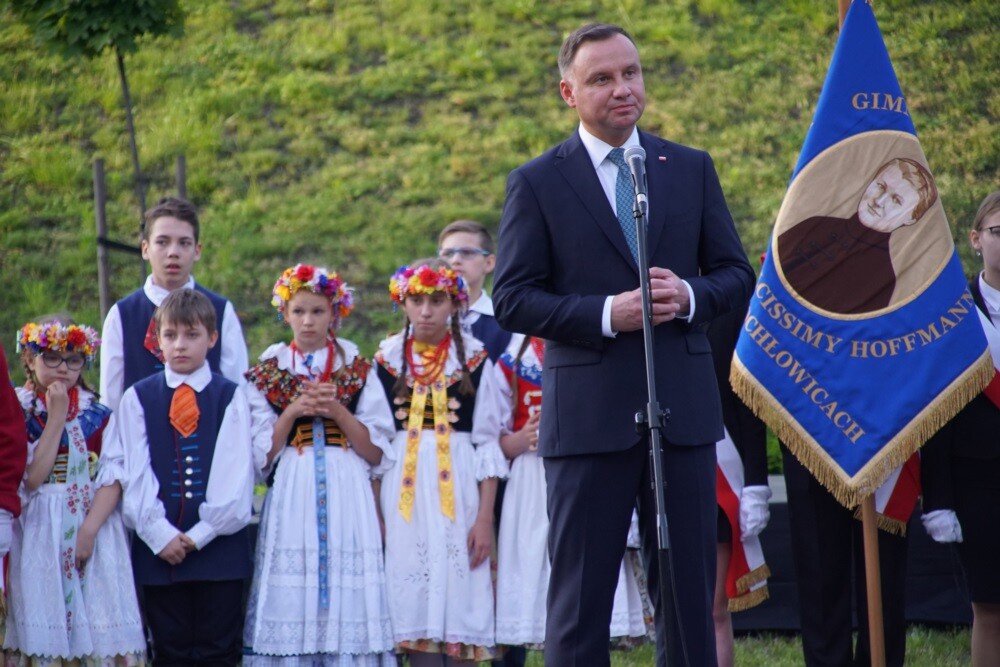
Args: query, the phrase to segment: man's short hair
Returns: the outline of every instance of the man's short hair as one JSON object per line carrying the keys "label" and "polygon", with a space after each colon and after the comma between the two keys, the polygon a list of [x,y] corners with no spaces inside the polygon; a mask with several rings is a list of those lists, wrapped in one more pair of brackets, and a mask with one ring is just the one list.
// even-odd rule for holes
{"label": "man's short hair", "polygon": [[217,330],[216,311],[210,299],[199,291],[188,288],[181,288],[173,291],[165,298],[154,314],[157,329],[158,333],[165,323],[194,327],[202,323],[210,335]]}
{"label": "man's short hair", "polygon": [[474,220],[462,219],[448,224],[440,233],[438,239],[438,247],[440,248],[445,239],[449,236],[456,233],[468,233],[478,235],[481,249],[493,254],[494,252],[494,245],[492,237],[484,225]]}
{"label": "man's short hair", "polygon": [[879,172],[891,165],[896,165],[900,170],[902,177],[915,188],[918,194],[918,200],[911,215],[911,220],[915,222],[921,218],[924,214],[937,200],[938,194],[934,180],[928,169],[918,162],[908,158],[895,158],[882,167]]}
{"label": "man's short hair", "polygon": [[197,209],[190,201],[177,197],[166,197],[159,200],[156,205],[146,212],[143,218],[142,233],[142,240],[149,241],[149,235],[152,224],[159,218],[170,217],[189,223],[193,228],[195,242],[199,242],[200,227]]}
{"label": "man's short hair", "polygon": [[598,23],[590,23],[579,28],[569,35],[563,43],[560,49],[558,59],[558,65],[561,77],[565,80],[572,66],[576,54],[580,46],[586,42],[603,41],[611,38],[618,34],[625,36],[635,45],[635,41],[629,33],[622,27],[614,24]]}

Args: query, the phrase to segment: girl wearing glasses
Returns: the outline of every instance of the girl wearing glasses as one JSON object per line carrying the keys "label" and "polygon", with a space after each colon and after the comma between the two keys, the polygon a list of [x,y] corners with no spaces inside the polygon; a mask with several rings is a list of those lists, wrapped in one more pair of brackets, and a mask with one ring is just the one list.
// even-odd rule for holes
{"label": "girl wearing glasses", "polygon": [[23,510],[15,525],[10,557],[9,615],[4,647],[9,650],[7,665],[62,664],[73,661],[128,666],[145,664],[145,645],[134,588],[125,528],[117,508],[124,469],[100,453],[111,410],[99,402],[80,374],[91,361],[100,343],[96,331],[90,327],[45,320],[26,324],[19,332],[17,345],[27,376],[26,386],[17,389],[28,432],[28,465],[20,490]]}

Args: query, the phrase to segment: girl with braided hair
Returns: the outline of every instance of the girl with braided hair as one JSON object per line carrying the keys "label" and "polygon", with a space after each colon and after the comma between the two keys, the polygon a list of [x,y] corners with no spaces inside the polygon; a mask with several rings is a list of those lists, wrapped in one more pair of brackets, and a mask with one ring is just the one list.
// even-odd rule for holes
{"label": "girl with braided hair", "polygon": [[27,467],[18,493],[24,510],[15,524],[10,556],[9,612],[3,648],[7,651],[6,664],[15,667],[51,667],[76,664],[133,667],[146,664],[146,647],[133,580],[126,530],[118,507],[127,473],[118,457],[111,455],[114,428],[110,408],[100,403],[81,375],[84,368],[91,363],[100,344],[97,331],[62,317],[46,317],[23,326],[18,333],[17,344],[28,382],[16,390],[27,426]]}
{"label": "girl with braided hair", "polygon": [[482,342],[460,330],[459,316],[468,299],[465,283],[444,261],[429,258],[400,268],[390,280],[391,299],[407,314],[404,329],[382,342],[376,357],[378,375],[392,401],[397,434],[393,440],[395,466],[383,478],[381,495],[386,534],[386,573],[396,648],[408,653],[412,667],[489,660],[496,656],[494,634],[494,599],[489,560],[493,537],[493,507],[498,479],[507,476],[507,464],[499,446],[501,401],[491,363]]}

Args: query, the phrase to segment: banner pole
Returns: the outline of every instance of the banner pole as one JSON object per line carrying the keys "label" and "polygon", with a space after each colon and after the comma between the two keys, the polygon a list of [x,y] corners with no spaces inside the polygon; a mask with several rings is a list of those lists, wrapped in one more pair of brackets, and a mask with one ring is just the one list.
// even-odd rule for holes
{"label": "banner pole", "polygon": [[885,653],[883,619],[878,542],[878,529],[874,493],[865,497],[862,504],[863,537],[867,599],[867,608],[870,658],[872,667],[885,667]]}
{"label": "banner pole", "polygon": [[838,12],[839,14],[838,29],[842,28],[846,15],[852,0],[838,0]]}

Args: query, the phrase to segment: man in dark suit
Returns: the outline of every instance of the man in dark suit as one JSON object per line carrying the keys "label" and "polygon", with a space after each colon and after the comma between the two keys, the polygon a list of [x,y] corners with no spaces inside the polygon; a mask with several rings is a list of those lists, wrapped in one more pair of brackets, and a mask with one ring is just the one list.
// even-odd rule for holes
{"label": "man in dark suit", "polygon": [[639,276],[633,241],[626,238],[633,216],[617,174],[629,175],[617,148],[644,146],[649,187],[648,242],[658,400],[670,413],[663,432],[667,514],[678,613],[670,664],[714,665],[716,661],[711,614],[716,552],[715,442],[723,436],[720,403],[706,331],[709,320],[747,302],[754,278],[728,210],[709,155],[636,130],[646,102],[638,51],[631,37],[619,26],[592,23],[569,35],[559,54],[561,97],[580,117],[580,128],[568,140],[510,173],[500,231],[494,294],[496,316],[502,328],[546,338],[539,452],[545,458],[552,571],[549,588],[545,652],[546,665],[608,666],[609,620],[631,512],[637,500],[650,590],[657,611],[658,663],[666,661],[665,629],[660,608],[654,499],[646,436],[637,433],[633,415],[647,406]]}

